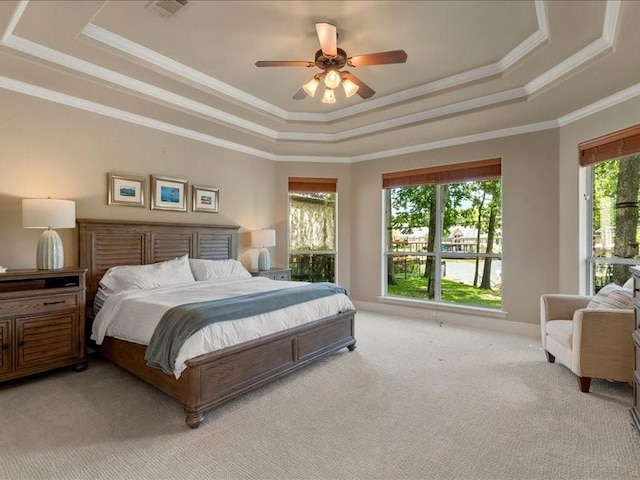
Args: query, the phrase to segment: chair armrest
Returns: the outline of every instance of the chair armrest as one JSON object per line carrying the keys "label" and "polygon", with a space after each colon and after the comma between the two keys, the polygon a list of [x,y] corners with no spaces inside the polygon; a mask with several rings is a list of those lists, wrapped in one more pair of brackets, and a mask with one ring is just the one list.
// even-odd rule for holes
{"label": "chair armrest", "polygon": [[576,310],[585,308],[591,300],[590,296],[573,295],[565,294],[545,294],[541,296],[541,319],[543,323],[552,320],[567,320],[572,319]]}
{"label": "chair armrest", "polygon": [[572,369],[577,375],[590,377],[605,378],[621,381],[631,381],[633,377],[634,352],[632,336],[634,328],[634,310],[606,309],[578,309],[573,316]]}

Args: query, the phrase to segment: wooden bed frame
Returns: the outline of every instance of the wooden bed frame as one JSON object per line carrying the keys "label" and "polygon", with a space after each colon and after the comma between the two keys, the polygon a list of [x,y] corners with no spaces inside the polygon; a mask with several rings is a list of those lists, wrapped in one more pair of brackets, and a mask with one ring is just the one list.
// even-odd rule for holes
{"label": "wooden bed frame", "polygon": [[[144,360],[146,346],[108,337],[96,348],[100,354],[185,404],[186,422],[191,428],[197,428],[204,419],[204,412],[218,405],[345,347],[351,351],[355,349],[354,324],[355,311],[348,311],[324,319],[194,358],[186,362],[187,367],[178,380],[160,370],[147,366]],[[213,225],[157,223],[78,219],[80,266],[87,269],[87,318],[92,318],[93,300],[101,278],[108,268],[117,265],[139,265],[168,260],[188,253],[190,257],[216,260],[237,258],[238,227]]]}

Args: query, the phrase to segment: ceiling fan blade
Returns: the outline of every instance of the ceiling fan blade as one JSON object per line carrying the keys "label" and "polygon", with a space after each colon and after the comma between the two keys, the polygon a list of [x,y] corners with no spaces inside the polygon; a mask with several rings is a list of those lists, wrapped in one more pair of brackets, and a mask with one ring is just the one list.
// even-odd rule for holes
{"label": "ceiling fan blade", "polygon": [[337,54],[337,34],[336,27],[328,23],[316,23],[316,29],[322,52],[327,57],[335,57]]}
{"label": "ceiling fan blade", "polygon": [[347,71],[343,71],[342,74],[343,79],[348,79],[355,83],[359,88],[356,93],[362,98],[365,99],[372,97],[375,93],[375,91],[359,79],[359,78]]}
{"label": "ceiling fan blade", "polygon": [[304,89],[305,88],[300,88],[293,97],[294,100],[300,100],[305,99],[308,95]]}
{"label": "ceiling fan blade", "polygon": [[391,51],[368,54],[353,57],[349,59],[348,64],[354,67],[360,67],[364,66],[386,64],[405,63],[407,59],[407,53],[403,50],[394,50],[396,51]]}
{"label": "ceiling fan blade", "polygon": [[315,66],[315,62],[303,61],[257,61],[254,66],[261,67],[283,67],[281,66],[288,67],[311,67]]}

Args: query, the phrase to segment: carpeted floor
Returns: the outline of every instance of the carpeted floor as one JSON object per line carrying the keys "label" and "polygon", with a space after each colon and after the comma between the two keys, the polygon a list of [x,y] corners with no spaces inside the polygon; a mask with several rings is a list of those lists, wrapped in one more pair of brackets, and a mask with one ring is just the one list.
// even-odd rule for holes
{"label": "carpeted floor", "polygon": [[356,318],[358,349],[352,353],[344,351],[209,412],[198,430],[186,428],[180,404],[102,359],[92,357],[88,370],[79,374],[67,369],[0,385],[0,479],[63,478],[140,479],[148,478],[271,479],[640,479],[640,437],[630,425],[631,386],[594,379],[591,394],[579,393],[575,376],[560,364],[548,364],[536,339],[397,317],[359,312]]}

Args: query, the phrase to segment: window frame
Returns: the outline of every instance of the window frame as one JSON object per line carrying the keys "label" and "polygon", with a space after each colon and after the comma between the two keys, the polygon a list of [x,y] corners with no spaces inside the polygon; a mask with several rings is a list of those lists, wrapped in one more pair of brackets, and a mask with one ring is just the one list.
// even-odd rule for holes
{"label": "window frame", "polygon": [[[339,229],[338,217],[339,213],[339,197],[337,189],[337,178],[301,177],[289,177],[288,181],[287,200],[287,266],[291,269],[291,255],[333,255],[333,269],[334,283],[338,283],[339,279],[338,269],[339,255],[338,247]],[[291,250],[291,193],[330,193],[334,194],[335,199],[334,214],[334,250]]]}
{"label": "window frame", "polygon": [[[427,168],[404,172],[396,172],[383,175],[382,202],[383,206],[382,210],[383,214],[381,298],[388,301],[406,301],[427,305],[434,304],[438,306],[444,305],[456,308],[488,310],[498,312],[504,312],[504,305],[502,294],[500,307],[496,307],[452,302],[446,302],[442,300],[442,261],[448,259],[478,259],[483,260],[487,258],[497,259],[503,261],[502,247],[504,238],[500,242],[501,253],[494,253],[442,252],[442,233],[444,209],[441,186],[449,184],[500,179],[502,188],[501,158]],[[434,183],[436,202],[436,214],[434,248],[434,252],[394,252],[389,249],[389,235],[391,212],[385,207],[390,204],[385,196],[390,195],[390,189],[404,188]],[[401,256],[435,258],[436,265],[435,274],[434,299],[421,299],[389,295],[388,274],[389,258]],[[502,217],[503,206],[501,201],[500,216]]]}
{"label": "window frame", "polygon": [[596,265],[616,264],[633,266],[638,264],[638,259],[619,257],[597,257],[593,255],[593,226],[594,184],[593,179],[595,166],[600,163],[617,160],[628,156],[640,154],[640,124],[620,130],[580,143],[578,147],[580,167],[587,167],[585,186],[586,216],[584,238],[586,242],[587,249],[585,257],[586,269],[586,292],[593,296],[595,287],[593,279]]}

